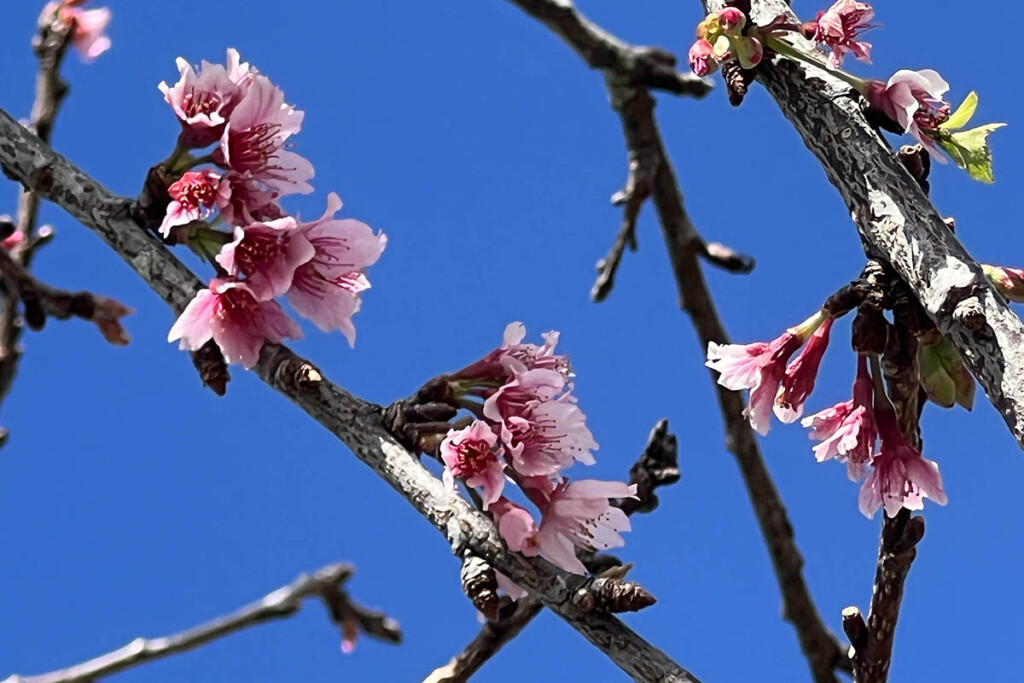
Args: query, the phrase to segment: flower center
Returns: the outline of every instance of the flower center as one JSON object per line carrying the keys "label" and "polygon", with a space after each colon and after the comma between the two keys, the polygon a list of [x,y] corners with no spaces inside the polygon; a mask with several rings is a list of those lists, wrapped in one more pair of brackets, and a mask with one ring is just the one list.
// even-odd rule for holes
{"label": "flower center", "polygon": [[477,475],[486,470],[488,466],[497,461],[496,457],[487,443],[481,440],[462,442],[458,447],[458,460],[452,468],[452,472],[456,477],[467,478]]}
{"label": "flower center", "polygon": [[285,234],[270,234],[263,232],[249,231],[236,249],[235,257],[239,270],[247,276],[259,270],[260,266],[278,260],[286,250],[289,239]]}

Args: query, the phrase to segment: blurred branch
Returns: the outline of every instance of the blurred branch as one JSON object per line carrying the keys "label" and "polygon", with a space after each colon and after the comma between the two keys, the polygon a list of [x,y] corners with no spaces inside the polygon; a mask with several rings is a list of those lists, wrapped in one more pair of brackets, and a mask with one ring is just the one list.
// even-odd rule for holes
{"label": "blurred branch", "polygon": [[116,345],[125,345],[131,340],[118,319],[134,312],[117,301],[85,291],[71,292],[51,287],[33,277],[17,259],[0,247],[0,288],[8,301],[22,303],[24,321],[31,330],[41,330],[49,317],[65,320],[75,317],[94,323],[109,343]]}
{"label": "blurred branch", "polygon": [[631,86],[652,88],[680,95],[705,96],[712,88],[711,82],[688,72],[682,74],[676,70],[677,58],[661,48],[630,45],[600,28],[574,8],[573,0],[508,0],[544,24],[560,37],[592,68],[619,74],[623,80]]}
{"label": "blurred branch", "polygon": [[351,643],[359,632],[369,637],[395,644],[401,644],[402,634],[399,624],[382,613],[373,611],[354,603],[342,587],[355,571],[349,564],[335,564],[324,567],[311,575],[303,574],[292,583],[276,590],[263,598],[232,613],[174,635],[151,639],[138,638],[120,649],[66,669],[35,676],[11,676],[3,683],[87,683],[163,657],[192,650],[220,638],[267,621],[291,617],[299,611],[304,600],[314,598],[322,600],[332,620],[341,629],[343,642]]}
{"label": "blurred branch", "polygon": [[[486,621],[475,638],[446,664],[435,670],[425,679],[423,683],[460,683],[467,680],[506,644],[520,632],[541,610],[543,606],[536,598],[529,596],[518,601],[513,610],[497,619]],[[658,506],[657,488],[675,483],[679,480],[678,459],[678,444],[675,435],[668,432],[668,420],[662,419],[653,427],[644,451],[630,470],[630,484],[637,484],[637,498],[617,501],[617,505],[628,515],[638,512],[645,513],[653,511]],[[592,553],[581,559],[595,575],[601,571]]]}
{"label": "blurred branch", "polygon": [[[443,483],[424,468],[415,455],[399,444],[382,424],[383,408],[353,396],[324,377],[312,364],[281,345],[265,344],[255,373],[342,441],[363,462],[387,482],[444,536],[458,558],[469,550],[537,597],[636,680],[695,681],[690,673],[611,615],[600,611],[585,611],[573,604],[571,597],[588,579],[566,573],[540,558],[529,558],[506,550],[491,519],[457,496],[450,495]],[[196,276],[157,239],[132,220],[133,200],[115,196],[43,143],[0,108],[0,164],[9,176],[58,204],[107,243],[178,313],[203,286]]]}
{"label": "blurred branch", "polygon": [[[28,126],[44,143],[49,143],[58,112],[69,88],[59,75],[60,67],[70,41],[71,27],[41,15],[37,34],[33,39],[33,48],[39,64],[34,101]],[[17,298],[8,292],[0,309],[0,404],[5,399],[12,387],[22,353],[19,342],[23,329],[18,315]],[[36,229],[40,199],[36,193],[22,187],[19,191],[15,229],[23,238],[11,249],[11,255],[16,262],[27,269],[36,250],[52,237],[52,232],[38,233]],[[0,427],[0,446],[6,441],[8,431]]]}
{"label": "blurred branch", "polygon": [[[648,192],[655,206],[673,268],[681,308],[689,314],[703,349],[711,342],[723,344],[729,341],[703,276],[700,260],[738,272],[749,272],[754,260],[722,245],[705,243],[690,219],[683,202],[682,193],[654,115],[655,100],[628,72],[604,67],[605,81],[613,109],[620,115],[630,161],[630,175],[623,196],[630,198],[630,187],[638,184],[634,177],[640,168],[649,169]],[[833,683],[835,669],[848,670],[849,662],[834,635],[823,624],[802,575],[803,559],[795,543],[792,527],[744,413],[741,395],[715,385],[726,428],[727,447],[735,456],[768,548],[783,598],[784,617],[793,624],[804,653],[817,683]],[[571,4],[559,0],[510,1],[537,17],[577,50],[593,66],[572,33],[544,18],[572,11]],[[593,294],[598,301],[607,295],[622,250],[621,246],[606,259]],[[630,206],[627,201],[627,214],[616,244],[629,242]],[[549,7],[544,15],[538,6]]]}

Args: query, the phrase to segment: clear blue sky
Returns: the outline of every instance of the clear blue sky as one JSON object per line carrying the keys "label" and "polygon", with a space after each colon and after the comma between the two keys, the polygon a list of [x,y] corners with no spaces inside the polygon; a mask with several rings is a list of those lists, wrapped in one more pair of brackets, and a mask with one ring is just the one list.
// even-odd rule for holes
{"label": "clear blue sky", "polygon": [[[320,216],[328,191],[341,194],[347,213],[387,232],[390,241],[359,315],[357,348],[311,328],[297,348],[353,392],[381,403],[409,394],[426,379],[474,359],[496,344],[507,321],[524,320],[532,334],[558,328],[578,370],[577,394],[601,449],[588,477],[623,478],[656,420],[666,416],[680,438],[683,478],[653,515],[638,518],[622,554],[660,603],[627,621],[706,681],[806,681],[807,671],[791,627],[781,620],[779,592],[736,467],[723,445],[721,422],[694,333],[676,305],[669,265],[649,206],[641,216],[639,254],[628,254],[610,300],[598,306],[587,300],[596,260],[605,253],[621,218],[607,200],[625,179],[625,155],[618,119],[609,108],[602,81],[549,31],[503,0],[388,3],[379,0],[111,2],[113,49],[90,67],[67,61],[72,90],[54,136],[59,150],[115,191],[134,196],[148,167],[171,151],[178,126],[155,86],[176,77],[174,58],[220,60],[229,45],[271,77],[307,115],[297,148],[315,163],[317,193],[287,204],[307,217]],[[459,590],[457,563],[439,535],[327,433],[252,377],[238,370],[224,400],[201,388],[187,356],[164,341],[173,315],[112,252],[58,209],[44,208],[59,237],[38,259],[38,272],[50,283],[112,295],[139,310],[127,323],[135,340],[129,348],[108,347],[87,323],[55,323],[24,338],[26,356],[0,419],[13,433],[0,456],[0,675],[49,671],[113,649],[140,635],[158,636],[227,612],[327,562],[347,559],[359,567],[350,588],[362,602],[386,608],[406,629],[401,649],[365,640],[347,657],[320,606],[120,676],[122,681],[416,681],[463,646],[478,629],[474,611]],[[757,88],[740,110],[729,109],[721,86],[705,102],[659,97],[658,115],[693,218],[703,234],[757,256],[758,268],[748,277],[711,272],[708,277],[730,332],[740,341],[767,339],[807,316],[830,292],[856,275],[863,259],[843,203],[769,98]],[[1015,490],[1024,480],[1024,456],[981,393],[973,414],[928,407],[924,419],[925,453],[941,464],[950,505],[925,508],[928,530],[910,577],[897,636],[893,680],[1011,680],[1019,676],[1021,517]],[[923,12],[919,3],[884,3],[874,34],[876,65],[853,70],[886,78],[896,68],[936,68],[951,83],[954,100],[978,89],[980,121],[1009,120],[993,137],[997,185],[983,187],[952,167],[933,173],[934,201],[979,260],[1024,265],[1020,213],[1021,99],[1005,68],[1020,58],[1013,39],[964,40],[961,3],[935,1]],[[776,427],[762,443],[806,558],[805,574],[829,627],[839,631],[842,607],[869,603],[879,523],[861,517],[843,466],[815,464],[805,431]],[[559,620],[545,614],[483,670],[479,681],[551,680],[568,665],[573,680],[624,680],[609,661]],[[685,53],[700,15],[698,0],[580,0],[582,9],[620,37]],[[6,2],[0,32],[0,107],[27,116],[35,69],[29,41],[41,0]],[[836,326],[811,409],[847,398],[854,370],[846,320]],[[735,190],[721,159],[765,166]],[[14,212],[15,187],[3,180],[0,213]],[[808,17],[823,6],[800,0],[795,9]]]}

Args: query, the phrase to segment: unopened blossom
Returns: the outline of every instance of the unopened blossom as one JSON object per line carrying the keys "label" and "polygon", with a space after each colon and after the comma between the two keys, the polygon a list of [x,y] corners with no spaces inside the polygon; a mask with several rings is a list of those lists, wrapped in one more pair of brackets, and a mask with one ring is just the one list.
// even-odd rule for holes
{"label": "unopened blossom", "polygon": [[224,130],[219,147],[214,153],[214,160],[222,167],[245,173],[283,195],[295,193],[306,194],[314,189],[306,182],[314,176],[312,164],[300,155],[285,149],[288,138],[300,130],[304,114],[284,102],[284,92],[275,86],[264,76],[258,74],[253,77],[241,100],[234,109]]}
{"label": "unopened blossom", "polygon": [[859,496],[859,510],[870,519],[879,508],[884,508],[887,516],[894,517],[900,509],[919,510],[923,508],[923,499],[928,498],[940,505],[945,505],[947,501],[937,463],[923,457],[918,450],[908,443],[901,433],[892,407],[888,406],[887,411],[876,407],[876,417],[881,444],[880,450],[874,457],[871,463],[873,469],[863,484]]}
{"label": "unopened blossom", "polygon": [[297,269],[291,287],[287,293],[289,303],[301,315],[309,319],[322,331],[340,330],[353,346],[355,342],[355,330],[351,319],[361,306],[360,293],[371,287],[364,271],[378,260],[387,244],[387,237],[382,233],[376,233],[366,224],[353,219],[334,219],[343,204],[337,194],[331,193],[328,197],[327,209],[320,219],[299,225],[299,231],[314,248],[313,257]]}
{"label": "unopened blossom", "polygon": [[201,290],[187,306],[168,334],[168,341],[180,340],[179,348],[196,351],[211,339],[215,341],[228,363],[239,363],[248,370],[259,361],[259,353],[265,342],[279,343],[286,338],[298,338],[302,336],[301,328],[287,316],[275,301],[259,301],[245,282],[215,278],[206,289]]}
{"label": "unopened blossom", "polygon": [[559,332],[551,331],[541,334],[545,344],[539,345],[523,342],[526,334],[525,324],[517,321],[506,326],[503,334],[502,345],[477,361],[455,374],[460,381],[477,382],[470,391],[484,399],[488,398],[502,385],[513,380],[517,372],[521,373],[534,369],[546,369],[555,370],[567,378],[573,377],[570,361],[566,355],[554,353],[559,339]]}
{"label": "unopened blossom", "polygon": [[130,336],[120,322],[121,318],[133,314],[134,310],[114,299],[93,295],[93,301],[95,308],[93,313],[92,320],[108,343],[120,346],[127,345],[130,341]]}
{"label": "unopened blossom", "polygon": [[208,170],[187,171],[167,189],[171,199],[166,210],[166,214],[159,229],[160,234],[168,236],[171,228],[205,218],[216,203],[220,175]]}
{"label": "unopened blossom", "polygon": [[1024,270],[1018,268],[995,266],[982,263],[983,272],[1000,294],[1009,301],[1020,303],[1024,302]]}
{"label": "unopened blossom", "polygon": [[581,480],[569,483],[564,481],[558,484],[545,503],[541,501],[542,520],[537,536],[540,554],[553,563],[567,571],[579,574],[586,574],[586,568],[576,556],[576,548],[598,551],[625,545],[620,533],[631,529],[628,517],[620,508],[611,505],[609,499],[632,497],[636,495],[636,486],[618,482],[591,480]]}
{"label": "unopened blossom", "polygon": [[833,317],[826,317],[824,321],[810,337],[798,356],[788,365],[775,400],[774,411],[780,421],[787,424],[793,422],[802,415],[804,403],[813,390],[819,367],[829,341],[829,332],[834,321]]}
{"label": "unopened blossom", "polygon": [[46,3],[43,12],[44,17],[56,16],[57,21],[63,26],[69,28],[71,44],[80,55],[83,61],[90,62],[111,47],[111,39],[104,33],[112,17],[110,9],[105,7],[89,10],[85,10],[75,6],[82,3],[65,0]]}
{"label": "unopened blossom", "polygon": [[536,556],[540,550],[538,535],[538,528],[534,519],[529,511],[503,497],[499,498],[489,506],[489,511],[495,520],[500,535],[510,550],[521,553],[526,556]]}
{"label": "unopened blossom", "polygon": [[182,129],[179,141],[182,146],[188,148],[201,148],[209,146],[221,138],[228,118],[242,99],[253,77],[254,72],[248,63],[242,63],[237,50],[230,47],[227,51],[226,66],[202,61],[198,74],[187,60],[179,57],[176,62],[180,75],[179,79],[172,87],[163,81],[158,86],[165,99],[179,118]]}
{"label": "unopened blossom", "polygon": [[296,270],[314,257],[315,249],[298,226],[295,218],[286,217],[276,220],[234,228],[234,241],[225,245],[215,259],[231,276],[245,276],[247,285],[257,299],[263,301],[285,294],[292,286]]}
{"label": "unopened blossom", "polygon": [[691,48],[688,59],[692,70],[699,75],[707,75],[714,72],[717,63],[723,63],[735,60],[745,69],[753,69],[763,58],[763,46],[761,40],[754,35],[746,35],[743,30],[747,25],[747,18],[739,9],[728,7],[720,11],[710,14],[698,24],[696,32],[697,40]]}
{"label": "unopened blossom", "polygon": [[12,218],[9,214],[4,214],[0,216],[0,224],[4,224],[7,230],[11,231],[9,235],[0,242],[0,248],[9,252],[16,248],[21,246],[25,241],[25,236],[23,232],[17,229]]}
{"label": "unopened blossom", "polygon": [[800,423],[811,430],[809,438],[822,442],[813,448],[818,463],[834,458],[847,464],[848,477],[855,482],[863,478],[874,450],[877,437],[873,406],[874,385],[868,371],[866,358],[859,355],[857,377],[853,386],[853,398],[805,418]]}
{"label": "unopened blossom", "polygon": [[885,83],[878,81],[866,81],[865,95],[872,106],[894,121],[921,144],[942,164],[947,161],[933,137],[941,124],[950,117],[950,104],[942,99],[950,87],[935,70],[928,69],[919,71],[899,70]]}
{"label": "unopened blossom", "polygon": [[483,409],[484,416],[500,427],[500,437],[508,452],[512,466],[519,474],[526,476],[542,476],[553,475],[577,461],[587,464],[595,463],[591,451],[599,448],[585,422],[585,416],[569,393],[565,393],[567,379],[556,370],[538,368],[520,373],[486,400]]}
{"label": "unopened blossom", "polygon": [[770,429],[770,419],[779,387],[786,373],[786,365],[789,359],[827,317],[820,311],[797,326],[791,328],[770,343],[758,342],[745,345],[709,343],[706,366],[720,373],[718,384],[732,390],[750,389],[749,405],[744,412],[754,429],[764,436]]}
{"label": "unopened blossom", "polygon": [[704,39],[698,39],[691,47],[688,54],[688,62],[690,67],[694,74],[701,77],[706,77],[715,73],[718,68],[718,62],[712,44]]}
{"label": "unopened blossom", "polygon": [[483,505],[485,510],[500,497],[505,484],[504,465],[499,456],[498,437],[485,422],[478,420],[463,430],[450,430],[440,446],[440,453],[445,466],[443,478],[450,491],[454,491],[456,478],[463,479],[468,486],[478,486],[482,488]]}
{"label": "unopened blossom", "polygon": [[869,23],[874,15],[874,10],[868,3],[851,0],[838,0],[827,11],[819,13],[816,21],[808,24],[805,28],[811,39],[830,48],[829,65],[835,68],[840,66],[846,54],[852,54],[859,60],[870,63],[870,54],[871,44],[857,39],[862,32],[874,27]]}

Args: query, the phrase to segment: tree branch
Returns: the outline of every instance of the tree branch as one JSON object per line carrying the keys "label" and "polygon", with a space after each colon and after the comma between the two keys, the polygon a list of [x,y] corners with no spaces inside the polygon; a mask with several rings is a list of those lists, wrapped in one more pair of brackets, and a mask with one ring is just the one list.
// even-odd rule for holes
{"label": "tree branch", "polygon": [[[992,287],[979,266],[950,231],[922,189],[863,113],[861,99],[848,85],[817,68],[780,58],[759,67],[758,77],[797,130],[845,201],[870,255],[886,261],[909,288],[946,339],[955,346],[1020,445],[1024,449],[1024,344],[1024,325]],[[785,0],[754,0],[752,18],[760,24],[784,12],[792,16]],[[704,0],[708,9],[722,9],[723,0]]]}
{"label": "tree branch", "polygon": [[[675,276],[680,307],[689,314],[703,348],[710,342],[723,344],[729,341],[703,276],[700,259],[705,258],[715,265],[727,265],[740,272],[753,268],[753,261],[721,245],[707,245],[689,218],[672,164],[663,144],[654,114],[655,101],[646,89],[637,85],[628,72],[605,67],[604,75],[612,106],[620,116],[630,160],[645,159],[654,170],[650,193],[655,205]],[[802,575],[803,559],[795,543],[792,526],[744,413],[741,396],[716,384],[715,388],[726,429],[726,442],[737,461],[770,555],[783,599],[783,617],[792,623],[817,683],[834,683],[834,669],[849,670],[849,661],[834,635],[824,626]],[[543,18],[571,10],[571,5],[559,0],[509,0],[543,21],[592,65],[578,45],[574,34]],[[540,5],[550,6],[546,12],[539,10]]]}
{"label": "tree branch", "polygon": [[[382,408],[355,397],[325,378],[308,362],[281,345],[266,344],[254,372],[337,437],[445,536],[457,557],[470,550],[544,602],[636,680],[680,682],[697,680],[686,670],[609,614],[581,609],[572,603],[571,597],[588,579],[567,573],[538,558],[529,558],[506,550],[492,521],[460,498],[449,494],[441,481],[424,468],[413,454],[395,441],[382,424]],[[0,164],[10,176],[60,206],[93,231],[117,252],[174,310],[180,312],[201,286],[200,280],[158,241],[131,219],[133,200],[115,196],[63,158],[0,109]]]}
{"label": "tree branch", "polygon": [[[71,27],[41,16],[38,33],[33,39],[33,48],[39,62],[34,101],[28,127],[45,142],[49,143],[58,112],[69,88],[61,78],[59,71],[69,43]],[[18,298],[9,292],[0,309],[0,403],[5,399],[12,387],[21,357],[20,340],[22,327],[17,308]],[[35,192],[19,188],[16,228],[24,238],[12,251],[12,258],[27,269],[37,248],[47,241],[52,234],[37,235],[36,226],[40,199]],[[0,428],[0,446],[5,442],[8,434],[6,428]]]}
{"label": "tree branch", "polygon": [[25,677],[13,675],[3,683],[87,683],[156,659],[192,650],[224,636],[267,621],[291,617],[299,611],[305,599],[321,598],[332,620],[341,629],[344,642],[350,642],[359,631],[376,639],[395,644],[401,644],[402,634],[398,623],[383,614],[353,603],[342,587],[355,571],[349,564],[334,564],[323,568],[311,575],[303,574],[292,583],[274,591],[263,598],[228,615],[170,636],[150,639],[138,638],[122,648],[75,666],[45,674]]}
{"label": "tree branch", "polygon": [[[446,664],[438,668],[425,678],[423,683],[461,683],[466,681],[540,613],[543,605],[532,596],[521,599],[510,613],[485,622],[477,636]],[[659,505],[655,489],[677,482],[679,478],[678,461],[678,445],[676,437],[668,431],[668,421],[662,418],[652,429],[643,452],[630,470],[630,484],[637,484],[637,497],[620,500],[615,503],[628,515],[632,516],[635,512],[649,513]],[[599,570],[593,553],[581,558],[594,574]]]}
{"label": "tree branch", "polygon": [[562,38],[591,68],[618,73],[632,86],[653,88],[675,94],[702,97],[711,91],[711,82],[690,73],[680,73],[675,68],[677,61],[675,56],[661,48],[633,46],[604,31],[575,9],[572,0],[509,0],[524,11],[541,22]]}

